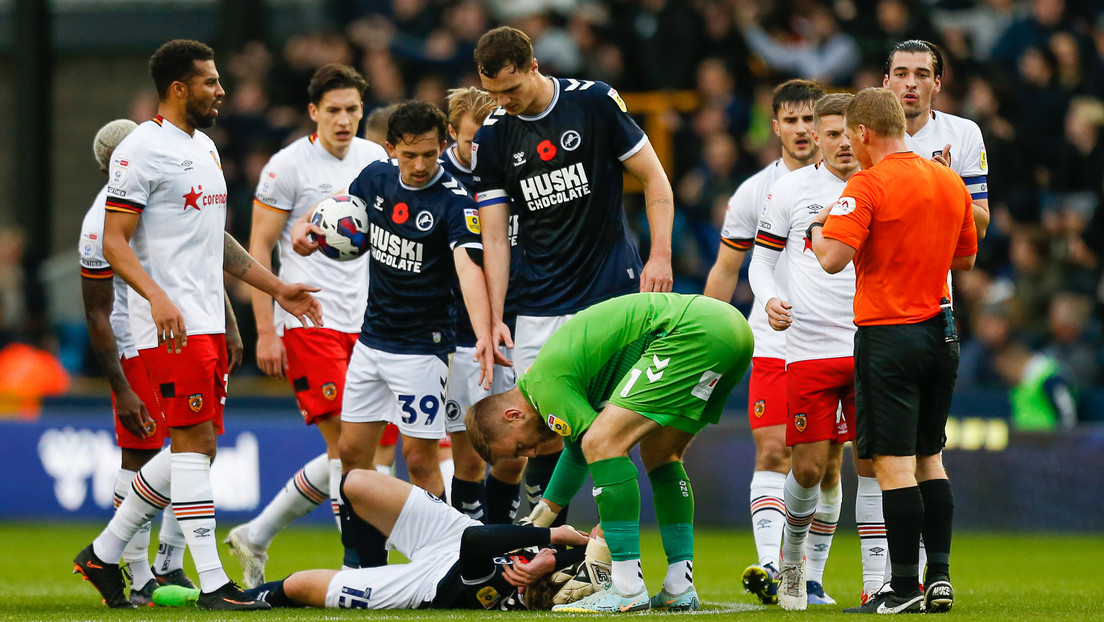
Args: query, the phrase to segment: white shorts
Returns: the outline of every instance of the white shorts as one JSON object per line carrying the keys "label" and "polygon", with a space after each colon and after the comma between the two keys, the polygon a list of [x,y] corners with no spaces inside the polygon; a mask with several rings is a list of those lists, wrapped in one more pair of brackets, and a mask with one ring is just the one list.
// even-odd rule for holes
{"label": "white shorts", "polygon": [[557,316],[518,316],[514,336],[513,363],[517,374],[525,373],[534,361],[541,348],[548,340],[556,330],[574,316],[574,314]]}
{"label": "white shorts", "polygon": [[371,348],[358,341],[354,347],[347,373],[341,420],[356,423],[387,421],[397,424],[401,434],[415,438],[438,439],[445,437],[445,389],[448,373],[448,364],[441,357],[434,355],[389,353]]}
{"label": "white shorts", "polygon": [[482,525],[447,505],[421,488],[414,487],[407,499],[388,540],[388,547],[397,550],[409,559],[410,563],[340,571],[333,578],[328,587],[325,604],[326,608],[367,609],[414,609],[434,599],[438,584],[458,561],[462,534],[468,527]]}
{"label": "white shorts", "polygon": [[[514,387],[516,383],[516,375],[513,367],[495,366],[491,392],[484,390],[479,383],[481,369],[480,364],[472,359],[475,353],[475,347],[458,347],[451,360],[447,392],[446,419],[446,432],[451,433],[465,431],[464,414],[475,402],[489,395],[502,393]],[[511,350],[502,346],[502,352],[507,358],[511,358]]]}

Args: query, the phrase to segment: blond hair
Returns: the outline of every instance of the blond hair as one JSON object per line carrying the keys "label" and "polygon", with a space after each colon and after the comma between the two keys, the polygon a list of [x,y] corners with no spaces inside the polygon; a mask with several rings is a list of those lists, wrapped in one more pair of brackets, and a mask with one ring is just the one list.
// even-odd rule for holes
{"label": "blond hair", "polygon": [[829,116],[843,116],[848,105],[854,96],[849,93],[841,92],[826,95],[818,100],[813,108],[814,116],[814,122],[819,122],[822,117]]}
{"label": "blond hair", "polygon": [[902,105],[892,91],[879,87],[868,87],[856,94],[848,104],[845,110],[847,128],[852,131],[861,125],[883,138],[903,138],[906,127],[905,115]]}
{"label": "blond hair", "polygon": [[511,400],[510,395],[518,389],[514,388],[510,391],[485,397],[478,401],[469,408],[465,416],[466,433],[467,439],[479,456],[489,464],[493,464],[494,460],[491,452],[490,443],[497,434],[496,428]]}
{"label": "blond hair", "polygon": [[459,130],[460,123],[465,115],[470,115],[477,126],[482,124],[484,120],[497,106],[495,99],[488,93],[476,87],[451,88],[447,93],[448,117],[449,123],[454,130]]}

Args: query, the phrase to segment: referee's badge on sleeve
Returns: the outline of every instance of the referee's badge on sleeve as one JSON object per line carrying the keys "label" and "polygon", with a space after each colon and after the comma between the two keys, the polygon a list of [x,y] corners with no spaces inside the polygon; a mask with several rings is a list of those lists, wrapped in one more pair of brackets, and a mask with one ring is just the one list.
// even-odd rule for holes
{"label": "referee's badge on sleeve", "polygon": [[465,220],[466,228],[472,233],[477,235],[481,233],[481,227],[478,209],[464,209]]}
{"label": "referee's badge on sleeve", "polygon": [[834,208],[831,213],[834,215],[846,215],[852,213],[856,207],[856,200],[852,197],[841,196],[838,200]]}

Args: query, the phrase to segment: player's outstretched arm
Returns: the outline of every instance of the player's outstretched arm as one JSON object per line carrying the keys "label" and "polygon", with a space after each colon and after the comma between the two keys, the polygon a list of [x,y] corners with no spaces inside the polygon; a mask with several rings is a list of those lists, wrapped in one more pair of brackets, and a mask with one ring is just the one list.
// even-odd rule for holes
{"label": "player's outstretched arm", "polygon": [[673,194],[669,180],[649,140],[636,154],[624,160],[624,166],[644,187],[645,205],[651,240],[649,257],[641,274],[640,292],[670,292],[673,287],[672,254],[672,231],[674,211]]}
{"label": "player's outstretched arm", "polygon": [[[252,289],[251,298],[257,332],[256,357],[258,366],[262,372],[271,377],[285,378],[287,366],[287,357],[285,348],[275,329],[272,296],[258,289]],[[288,218],[289,213],[255,204],[253,212],[249,251],[255,261],[267,270],[272,271],[271,255]]]}
{"label": "player's outstretched arm", "polygon": [[469,255],[467,247],[456,247],[454,251],[454,263],[459,280],[465,308],[467,309],[476,338],[476,350],[474,360],[479,361],[481,366],[480,385],[489,391],[493,382],[494,364],[509,365],[513,364],[504,357],[492,338],[491,325],[491,310],[484,273],[474,262]]}
{"label": "player's outstretched arm", "polygon": [[111,278],[103,279],[82,278],[82,294],[87,325],[91,343],[96,356],[116,398],[115,409],[120,422],[126,430],[141,438],[146,438],[152,435],[156,425],[141,400],[133,390],[122,369],[110,320],[114,299],[114,289]]}
{"label": "player's outstretched arm", "polygon": [[509,202],[480,206],[480,224],[484,255],[483,269],[490,308],[491,334],[491,346],[497,350],[499,345],[504,343],[508,347],[513,347],[510,331],[503,321],[504,303],[509,282],[510,258],[511,251],[508,238],[509,218]]}
{"label": "player's outstretched arm", "polygon": [[226,273],[272,295],[280,306],[300,320],[304,327],[309,326],[308,319],[317,327],[323,326],[321,305],[310,293],[320,291],[320,288],[301,284],[289,284],[284,282],[256,262],[228,232],[224,232],[224,259],[223,268]]}
{"label": "player's outstretched arm", "polygon": [[150,302],[151,314],[156,326],[159,347],[163,342],[170,353],[179,353],[186,345],[187,339],[186,328],[183,315],[167,294],[144,269],[129,243],[139,221],[139,214],[108,211],[105,218],[103,246],[105,258],[113,268],[133,289]]}

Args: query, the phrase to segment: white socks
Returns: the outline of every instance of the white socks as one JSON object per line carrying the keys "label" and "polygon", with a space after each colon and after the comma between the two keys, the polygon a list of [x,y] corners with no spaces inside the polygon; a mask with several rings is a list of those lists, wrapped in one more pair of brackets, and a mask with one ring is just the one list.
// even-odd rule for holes
{"label": "white socks", "polygon": [[340,503],[340,486],[342,475],[342,464],[340,458],[329,459],[329,493],[333,515],[339,534],[341,531],[341,522],[339,509]]}
{"label": "white socks", "polygon": [[159,546],[154,562],[154,570],[159,574],[164,575],[183,568],[186,540],[173,512],[163,512],[159,536]]}
{"label": "white socks", "polygon": [[640,559],[621,561],[613,560],[611,570],[613,586],[619,592],[624,595],[629,596],[635,595],[645,589],[642,572]]}
{"label": "white socks", "polygon": [[[125,548],[121,556],[121,560],[126,563],[131,580],[132,589],[140,589],[154,578],[149,566],[150,523],[146,521],[135,534]],[[114,502],[116,509],[129,494],[136,472],[120,468],[117,474],[114,493]]]}
{"label": "white socks", "polygon": [[222,567],[217,548],[213,495],[210,477],[210,457],[202,453],[181,452],[172,454],[172,508],[184,534],[199,576],[202,591],[210,593],[227,583],[229,579]]}
{"label": "white socks", "polygon": [[813,521],[819,499],[820,490],[819,486],[806,488],[799,485],[791,472],[786,478],[784,486],[784,499],[786,511],[785,536],[783,540],[782,553],[783,561],[792,563],[801,561],[805,555],[805,543],[810,525]]}
{"label": "white socks", "polygon": [[262,511],[259,515],[250,521],[248,532],[250,543],[264,550],[268,548],[275,535],[294,520],[307,514],[312,511],[325,501],[330,500],[331,462],[324,452],[298,470]]}
{"label": "white socks", "polygon": [[787,475],[771,471],[754,471],[750,486],[750,504],[753,532],[760,566],[772,564],[776,571],[780,569],[779,554],[785,522],[784,486]]}
{"label": "white socks", "polygon": [[170,485],[170,451],[165,449],[152,458],[134,477],[130,492],[118,507],[112,519],[93,543],[93,551],[104,563],[119,564],[124,549],[131,540],[149,520],[168,505]]}
{"label": "white socks", "polygon": [[837,481],[836,487],[828,488],[821,487],[818,506],[809,530],[805,551],[807,561],[806,580],[823,583],[823,574],[830,553],[832,542],[841,511],[843,496],[842,488]]}
{"label": "white socks", "polygon": [[686,560],[669,564],[663,586],[669,595],[678,595],[693,586],[693,560]]}
{"label": "white socks", "polygon": [[855,516],[860,539],[863,583],[863,593],[874,594],[884,584],[888,555],[888,546],[882,508],[881,491],[877,478],[858,476],[857,490],[855,502]]}

